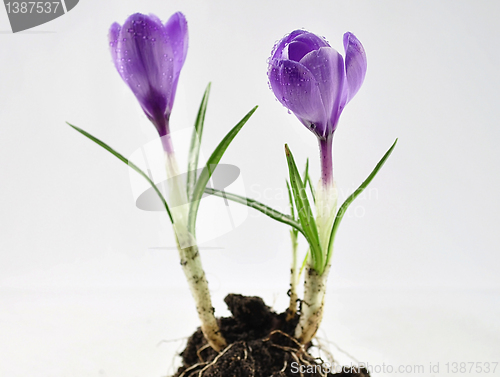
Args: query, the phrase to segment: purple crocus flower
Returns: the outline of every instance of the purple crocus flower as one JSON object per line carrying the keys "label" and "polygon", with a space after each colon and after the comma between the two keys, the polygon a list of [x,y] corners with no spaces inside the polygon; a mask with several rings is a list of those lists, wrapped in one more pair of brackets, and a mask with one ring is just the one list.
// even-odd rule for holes
{"label": "purple crocus flower", "polygon": [[318,137],[321,149],[323,181],[325,185],[332,183],[332,139],[340,116],[345,106],[354,96],[358,91],[364,80],[367,66],[366,56],[362,45],[352,33],[345,33],[343,39],[345,51],[345,64],[343,57],[322,38],[304,30],[295,30],[275,45],[269,63],[268,75],[271,87],[278,100],[287,108],[296,115],[299,120]]}
{"label": "purple crocus flower", "polygon": [[183,14],[177,11],[164,26],[159,18],[153,15],[134,14],[129,17],[121,27],[117,22],[110,27],[109,38],[112,57],[118,72],[134,93],[146,115],[155,126],[162,139],[164,149],[168,152],[172,151],[169,135],[169,119],[174,101],[179,75],[187,54],[188,40],[187,22]]}

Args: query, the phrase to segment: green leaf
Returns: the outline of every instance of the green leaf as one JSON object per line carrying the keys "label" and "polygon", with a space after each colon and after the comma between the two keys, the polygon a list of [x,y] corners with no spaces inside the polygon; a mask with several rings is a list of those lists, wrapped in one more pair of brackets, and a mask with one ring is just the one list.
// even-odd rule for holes
{"label": "green leaf", "polygon": [[308,178],[307,182],[309,185],[310,190],[312,197],[314,201],[315,203],[316,201],[316,197],[315,190],[311,182],[311,179],[309,175],[308,174]]}
{"label": "green leaf", "polygon": [[306,164],[304,173],[304,177],[303,179],[304,185],[306,185],[309,177],[308,170],[309,172],[309,158],[306,159]]}
{"label": "green leaf", "polygon": [[308,172],[309,170],[309,158],[307,158],[306,163],[306,167],[305,169],[303,182],[305,187],[309,184],[309,186],[312,198],[315,204],[316,201],[315,198],[315,191],[312,185],[310,176]]}
{"label": "green leaf", "polygon": [[118,152],[102,141],[82,129],[67,122],[66,123],[74,129],[94,142],[106,150],[125,163],[147,180],[148,182],[153,188],[163,203],[172,224],[174,223],[172,216],[167,203],[165,199],[152,180],[138,167]]}
{"label": "green leaf", "polygon": [[[288,180],[286,180],[286,184],[288,192],[290,207],[291,216],[295,221],[295,217],[294,202],[293,197],[292,190],[289,184]],[[296,238],[297,236],[297,229],[293,229],[292,232],[294,237]]]}
{"label": "green leaf", "polygon": [[308,257],[309,257],[310,250],[309,248],[305,256],[298,274],[299,276],[300,277],[307,264]]}
{"label": "green leaf", "polygon": [[308,241],[310,246],[314,269],[320,274],[322,274],[324,267],[324,257],[321,249],[318,232],[313,213],[308,200],[306,191],[292,155],[287,145],[285,143],[285,149],[290,177],[290,181],[300,222],[304,231],[304,235]]}
{"label": "green leaf", "polygon": [[349,206],[356,198],[366,188],[376,175],[385,163],[393,151],[397,143],[398,139],[397,138],[390,148],[385,154],[375,167],[369,176],[365,180],[345,201],[339,209],[336,216],[331,232],[328,245],[328,251],[327,256],[326,265],[328,265],[332,254],[333,246],[334,241],[337,230],[343,217]]}
{"label": "green leaf", "polygon": [[290,226],[295,229],[292,230],[303,232],[301,225],[293,218],[276,210],[275,210],[268,206],[255,200],[234,194],[219,190],[206,187],[204,192],[208,194],[213,195],[220,197],[245,205],[249,207],[257,210],[273,219]]}
{"label": "green leaf", "polygon": [[209,83],[206,88],[198,111],[192,135],[188,159],[188,171],[186,184],[187,194],[187,198],[191,197],[196,183],[199,153],[200,149],[205,117],[211,85],[211,83]]}
{"label": "green leaf", "polygon": [[195,226],[197,214],[201,198],[209,180],[214,171],[227,148],[234,138],[256,110],[258,106],[256,106],[247,113],[237,125],[232,128],[216,148],[208,160],[197,181],[191,197],[190,198],[190,204],[188,225],[188,229],[194,236],[195,232]]}

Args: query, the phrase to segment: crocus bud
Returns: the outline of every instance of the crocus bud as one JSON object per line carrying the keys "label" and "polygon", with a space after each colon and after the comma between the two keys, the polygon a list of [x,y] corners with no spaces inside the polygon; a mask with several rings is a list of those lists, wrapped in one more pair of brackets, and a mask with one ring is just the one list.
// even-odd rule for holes
{"label": "crocus bud", "polygon": [[301,122],[321,139],[325,139],[334,133],[337,126],[338,120],[345,105],[352,99],[359,89],[364,79],[367,65],[365,52],[361,44],[354,35],[348,32],[344,35],[345,63],[343,57],[334,49],[330,46],[326,40],[304,30],[295,30],[275,45],[269,63],[268,75],[271,87],[278,100],[287,108],[296,115]]}
{"label": "crocus bud", "polygon": [[[154,15],[147,16],[139,13],[131,15],[121,27],[117,22],[110,27],[109,38],[112,57],[115,65],[121,77],[128,85],[138,100],[146,115],[155,126],[161,137],[169,134],[169,118],[171,113],[180,72],[186,58],[188,43],[187,23],[183,14],[179,12],[171,16],[165,25]],[[170,143],[164,141],[164,147],[167,152],[170,147]]]}

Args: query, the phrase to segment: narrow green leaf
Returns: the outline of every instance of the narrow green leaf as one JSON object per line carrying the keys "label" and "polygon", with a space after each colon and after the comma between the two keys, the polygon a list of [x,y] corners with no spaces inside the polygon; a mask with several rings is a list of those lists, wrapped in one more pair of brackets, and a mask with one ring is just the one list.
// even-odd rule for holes
{"label": "narrow green leaf", "polygon": [[310,250],[309,248],[305,256],[300,269],[299,272],[299,279],[301,275],[307,264],[308,257],[309,257]]}
{"label": "narrow green leaf", "polygon": [[310,206],[305,188],[292,155],[287,145],[285,143],[285,149],[290,177],[290,181],[300,222],[304,231],[304,235],[308,241],[310,246],[314,269],[320,274],[322,274],[324,267],[324,257],[321,249],[318,232],[313,213]]}
{"label": "narrow green leaf", "polygon": [[288,180],[286,180],[286,184],[288,192],[290,208],[291,216],[294,220],[295,218],[295,214],[293,196],[292,191],[290,186]]}
{"label": "narrow green leaf", "polygon": [[308,175],[308,179],[306,183],[308,183],[313,201],[316,202],[316,196],[314,186],[312,184],[311,180],[310,175]]}
{"label": "narrow green leaf", "polygon": [[155,184],[141,169],[118,152],[102,141],[82,129],[67,122],[68,125],[100,146],[106,150],[125,163],[147,180],[148,182],[153,188],[163,203],[172,224],[174,223],[172,216],[167,203],[165,199]]}
{"label": "narrow green leaf", "polygon": [[[295,219],[295,217],[294,202],[293,197],[292,190],[289,184],[288,180],[286,180],[286,184],[288,192],[290,208],[291,215],[292,219],[296,220]],[[296,237],[297,237],[297,229],[292,229],[293,236]]]}
{"label": "narrow green leaf", "polygon": [[316,201],[315,198],[315,191],[312,185],[311,180],[309,173],[309,158],[307,158],[306,163],[306,167],[305,169],[303,182],[305,188],[309,183],[309,186],[312,198],[315,204]]}
{"label": "narrow green leaf", "polygon": [[206,88],[198,111],[192,135],[188,159],[188,171],[186,184],[187,194],[187,198],[191,197],[196,183],[199,153],[200,149],[203,130],[206,112],[211,85],[211,83],[209,83]]}
{"label": "narrow green leaf", "polygon": [[304,173],[304,177],[302,181],[304,182],[304,186],[306,185],[309,177],[308,170],[309,172],[309,158],[306,159],[306,164]]}
{"label": "narrow green leaf", "polygon": [[191,197],[190,198],[190,205],[188,227],[189,230],[194,236],[195,232],[195,224],[200,201],[209,180],[213,172],[216,168],[220,160],[227,148],[234,138],[256,110],[258,106],[256,106],[247,113],[237,125],[232,128],[216,148],[208,160],[197,181]]}
{"label": "narrow green leaf", "polygon": [[337,230],[343,217],[349,206],[356,198],[366,188],[376,175],[385,163],[393,151],[397,143],[398,139],[397,138],[390,148],[385,154],[375,167],[369,176],[362,183],[345,201],[339,209],[336,216],[331,232],[328,245],[328,250],[327,254],[326,265],[328,265],[332,254],[333,246],[334,241]]}
{"label": "narrow green leaf", "polygon": [[266,205],[255,200],[251,199],[224,191],[206,187],[204,191],[205,193],[223,198],[245,205],[249,207],[257,210],[273,219],[290,226],[296,231],[304,232],[300,224],[295,219],[272,208]]}

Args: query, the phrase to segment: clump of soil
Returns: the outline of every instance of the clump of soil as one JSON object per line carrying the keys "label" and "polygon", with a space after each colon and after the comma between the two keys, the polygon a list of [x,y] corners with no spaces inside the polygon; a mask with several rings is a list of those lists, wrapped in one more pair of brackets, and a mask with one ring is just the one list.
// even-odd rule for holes
{"label": "clump of soil", "polygon": [[181,353],[183,364],[178,370],[174,377],[310,377],[341,377],[346,376],[369,377],[368,371],[364,368],[355,368],[347,367],[338,373],[333,373],[338,369],[320,359],[314,358],[307,352],[311,345],[305,346],[298,343],[293,337],[294,330],[299,318],[286,321],[286,313],[277,314],[267,307],[260,297],[247,297],[240,295],[230,294],[224,299],[233,316],[219,319],[219,325],[224,336],[228,343],[228,347],[219,353],[213,350],[207,343],[199,328],[189,339],[185,350]]}

